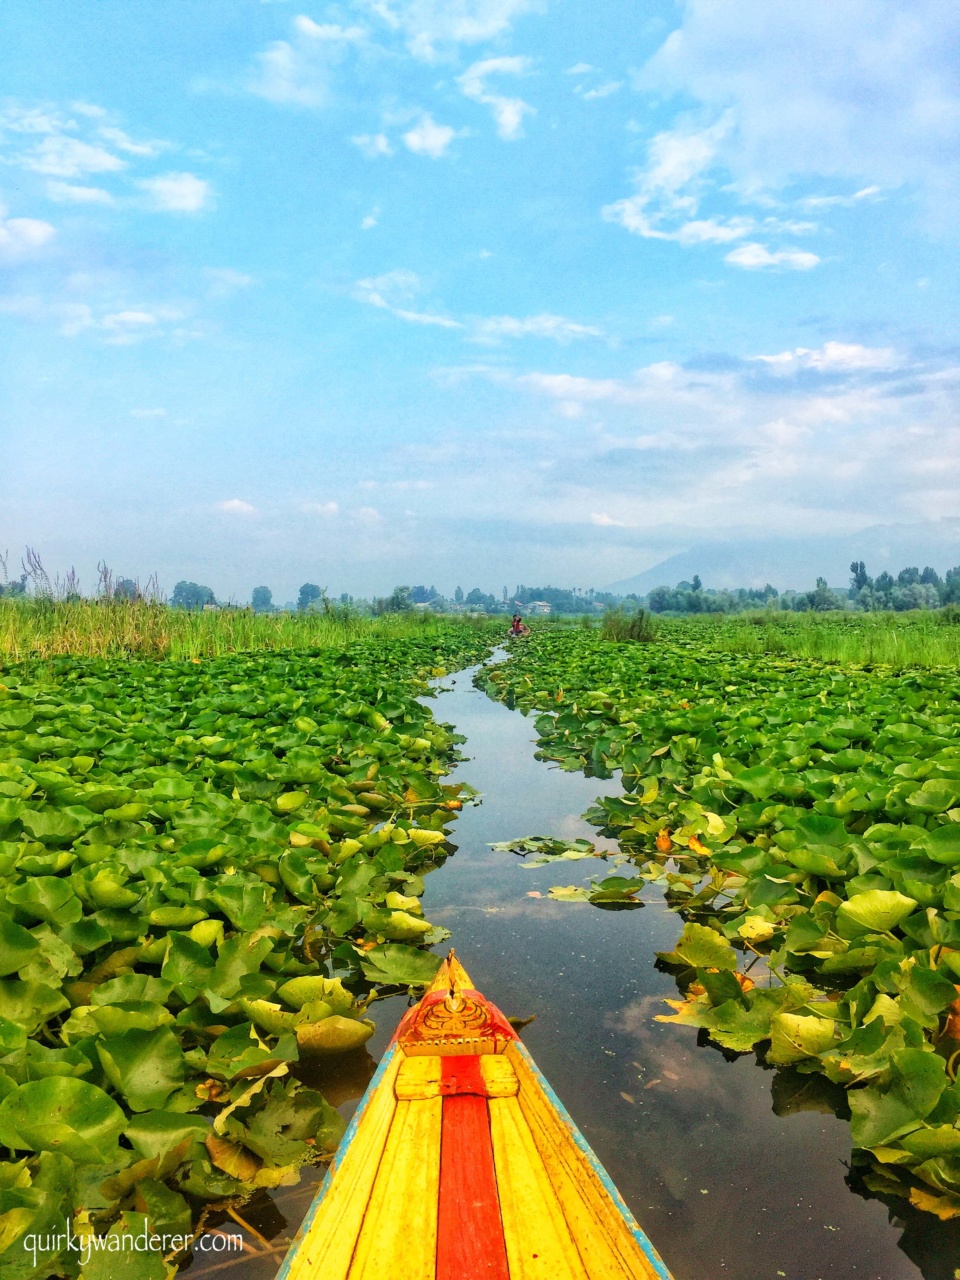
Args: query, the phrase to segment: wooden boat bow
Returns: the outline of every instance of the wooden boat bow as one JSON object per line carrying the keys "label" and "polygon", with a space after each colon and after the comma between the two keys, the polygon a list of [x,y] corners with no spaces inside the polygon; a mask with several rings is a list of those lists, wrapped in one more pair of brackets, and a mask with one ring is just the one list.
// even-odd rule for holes
{"label": "wooden boat bow", "polygon": [[670,1280],[669,1272],[627,1208],[606,1173],[502,1013],[475,988],[452,950],[422,1000],[405,1015],[346,1133],[318,1195],[281,1269],[279,1280]]}

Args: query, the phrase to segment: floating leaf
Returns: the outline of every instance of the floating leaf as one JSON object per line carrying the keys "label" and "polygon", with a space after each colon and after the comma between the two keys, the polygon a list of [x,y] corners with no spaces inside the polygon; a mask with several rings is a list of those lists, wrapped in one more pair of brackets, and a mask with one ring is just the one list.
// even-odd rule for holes
{"label": "floating leaf", "polygon": [[14,1149],[59,1152],[80,1163],[97,1165],[107,1163],[126,1122],[123,1111],[102,1089],[74,1077],[52,1077],[22,1084],[0,1102],[0,1142]]}
{"label": "floating leaf", "polygon": [[891,931],[917,907],[916,901],[896,891],[871,890],[855,895],[841,904],[837,912],[837,928],[842,937],[855,938],[866,933]]}

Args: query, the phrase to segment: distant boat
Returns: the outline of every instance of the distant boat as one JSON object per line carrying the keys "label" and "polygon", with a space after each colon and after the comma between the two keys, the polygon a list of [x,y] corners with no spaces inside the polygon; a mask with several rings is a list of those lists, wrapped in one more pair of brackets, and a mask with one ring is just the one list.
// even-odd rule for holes
{"label": "distant boat", "polygon": [[671,1275],[633,1217],[609,1177],[501,1012],[473,987],[463,967],[451,952],[422,1000],[405,1015],[346,1132],[319,1193],[285,1259],[277,1280],[668,1280]]}

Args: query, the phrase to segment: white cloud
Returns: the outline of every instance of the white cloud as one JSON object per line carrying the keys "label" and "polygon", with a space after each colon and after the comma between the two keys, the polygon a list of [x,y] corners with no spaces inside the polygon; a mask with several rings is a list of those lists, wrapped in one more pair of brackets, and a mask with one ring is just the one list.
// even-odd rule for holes
{"label": "white cloud", "polygon": [[368,230],[372,229],[378,225],[380,210],[376,208],[363,217],[360,224],[361,230]]}
{"label": "white cloud", "polygon": [[339,505],[336,501],[327,501],[329,502],[311,503],[306,503],[302,505],[302,509],[305,513],[320,516],[326,518],[331,518],[337,516],[340,510]]}
{"label": "white cloud", "polygon": [[97,337],[110,346],[129,346],[148,339],[200,337],[197,331],[182,327],[186,318],[183,311],[174,307],[148,304],[127,306],[118,309],[102,304],[92,305],[87,302],[64,302],[58,294],[53,300],[35,295],[9,295],[0,298],[0,311],[32,323],[55,325],[61,335],[70,339],[85,335]]}
{"label": "white cloud", "polygon": [[516,18],[541,7],[539,0],[362,0],[366,7],[395,31],[403,35],[411,52],[419,58],[432,62],[445,47],[483,43],[507,31]]}
{"label": "white cloud", "polygon": [[580,62],[565,69],[564,74],[575,76],[585,75],[598,69],[591,64],[583,62]]}
{"label": "white cloud", "polygon": [[17,217],[7,218],[5,209],[0,205],[0,262],[15,263],[32,257],[42,250],[56,234],[55,228],[50,224],[38,219]]}
{"label": "white cloud", "polygon": [[956,76],[956,52],[960,31],[960,8],[946,0],[846,0],[841,6],[797,5],[791,0],[741,0],[736,4],[717,4],[712,0],[686,0],[680,23],[635,79],[638,88],[658,94],[680,94],[713,113],[733,112],[736,124],[723,143],[721,161],[741,182],[774,189],[798,177],[838,176],[888,188],[911,182],[925,190],[930,217],[944,223],[960,198],[960,84]]}
{"label": "white cloud", "polygon": [[872,185],[861,189],[848,196],[835,195],[825,196],[811,196],[802,198],[797,202],[800,207],[806,209],[816,209],[840,206],[851,207],[864,200],[872,201],[880,197],[881,188],[876,185]]}
{"label": "white cloud", "polygon": [[104,148],[67,135],[51,134],[24,156],[23,162],[26,167],[42,174],[65,178],[77,178],[93,173],[116,172],[125,168],[125,162],[117,156]]}
{"label": "white cloud", "polygon": [[46,190],[48,198],[58,203],[97,204],[114,205],[114,198],[109,192],[102,188],[51,180],[47,183]]}
{"label": "white cloud", "polygon": [[788,250],[771,251],[757,242],[747,242],[725,255],[725,261],[740,268],[751,270],[759,270],[769,268],[781,268],[806,271],[818,265],[821,260],[818,255],[808,251]]}
{"label": "white cloud", "polygon": [[166,148],[167,144],[158,141],[146,142],[138,142],[132,139],[122,129],[112,126],[101,126],[98,131],[100,136],[106,141],[111,143],[119,150],[131,155],[142,157],[154,157]]}
{"label": "white cloud", "polygon": [[150,208],[156,211],[192,213],[201,211],[211,206],[213,199],[212,188],[208,182],[189,172],[171,172],[151,178],[138,181],[136,185],[147,194]]}
{"label": "white cloud", "polygon": [[490,107],[497,126],[498,135],[505,140],[513,140],[521,136],[524,116],[535,113],[535,109],[521,98],[512,98],[489,92],[486,83],[488,76],[504,74],[521,75],[527,73],[531,65],[529,57],[509,56],[480,60],[469,67],[458,79],[462,92],[467,98]]}
{"label": "white cloud", "polygon": [[330,98],[329,80],[332,67],[345,56],[345,52],[365,39],[367,32],[359,26],[345,27],[335,23],[321,24],[304,15],[298,15],[292,21],[292,39],[273,41],[255,57],[255,71],[246,85],[252,93],[276,104],[317,109],[326,105]]}
{"label": "white cloud", "polygon": [[743,217],[737,217],[724,222],[713,219],[695,220],[682,224],[670,238],[684,245],[697,244],[718,244],[727,243],[741,238],[754,229],[753,219]]}
{"label": "white cloud", "polygon": [[618,92],[622,85],[622,81],[611,81],[592,89],[584,91],[580,95],[584,101],[587,101],[606,98]]}
{"label": "white cloud", "polygon": [[316,67],[287,41],[275,41],[257,55],[258,73],[250,82],[250,90],[255,94],[277,104],[316,107],[323,105],[327,98],[326,85],[318,75]]}
{"label": "white cloud", "polygon": [[353,136],[350,140],[367,158],[372,159],[390,155],[394,152],[386,135],[382,133],[376,134],[366,134]]}
{"label": "white cloud", "polygon": [[222,501],[216,504],[216,509],[224,513],[232,515],[246,516],[256,514],[257,510],[255,506],[245,501],[238,498],[233,498],[228,500]]}
{"label": "white cloud", "polygon": [[378,509],[369,506],[365,506],[357,509],[352,513],[353,517],[357,522],[367,524],[375,524],[380,522],[383,518]]}
{"label": "white cloud", "polygon": [[152,334],[163,321],[180,318],[180,313],[169,309],[150,311],[139,309],[126,309],[118,312],[107,314],[96,325],[107,334],[107,341],[113,345],[131,345]]}
{"label": "white cloud", "polygon": [[[515,375],[498,366],[474,367],[472,374],[493,383],[505,400],[498,410],[511,429],[481,440],[467,430],[446,437],[447,452],[415,457],[432,465],[440,496],[453,469],[466,467],[491,494],[485,512],[491,520],[522,498],[525,521],[544,531],[572,510],[615,539],[619,528],[663,534],[672,525],[687,543],[703,531],[750,525],[768,535],[834,531],[913,517],[928,501],[937,513],[960,515],[956,489],[950,497],[943,477],[960,468],[960,369],[944,360],[916,360],[901,352],[833,341],[819,348],[779,353],[767,368],[783,377],[758,377],[757,366],[734,362],[688,368],[668,360],[646,365],[621,378],[598,378],[541,370]],[[464,485],[460,483],[450,517],[464,519]]]}
{"label": "white cloud", "polygon": [[696,217],[707,178],[706,174],[713,164],[720,144],[733,126],[732,116],[726,114],[710,126],[702,129],[683,127],[658,133],[649,141],[646,166],[635,174],[636,194],[603,206],[600,216],[643,238],[673,241],[685,245],[728,242],[749,233],[755,225],[753,219],[742,216],[703,219]]}
{"label": "white cloud", "polygon": [[410,323],[453,329],[463,328],[458,321],[439,314],[414,310],[404,305],[417,297],[422,291],[422,285],[416,273],[403,269],[398,269],[379,276],[359,280],[354,288],[354,297],[359,301],[386,311]]}
{"label": "white cloud", "polygon": [[425,155],[433,159],[442,158],[450,144],[457,135],[457,131],[450,126],[437,124],[429,113],[424,113],[419,123],[403,135],[403,140],[408,149],[416,154]]}
{"label": "white cloud", "polygon": [[367,34],[364,28],[357,26],[346,28],[336,24],[318,24],[307,16],[301,15],[294,18],[294,28],[300,34],[313,40],[354,42],[363,40]]}
{"label": "white cloud", "polygon": [[524,318],[501,316],[485,318],[477,322],[475,336],[476,341],[495,343],[503,338],[537,337],[546,338],[562,343],[581,338],[601,338],[605,335],[601,329],[572,321],[560,315],[546,313]]}
{"label": "white cloud", "polygon": [[800,348],[771,355],[757,355],[750,359],[766,364],[776,373],[793,373],[802,369],[813,369],[823,372],[851,372],[861,370],[892,370],[900,367],[901,359],[893,348],[872,348],[860,345],[828,341],[819,349]]}

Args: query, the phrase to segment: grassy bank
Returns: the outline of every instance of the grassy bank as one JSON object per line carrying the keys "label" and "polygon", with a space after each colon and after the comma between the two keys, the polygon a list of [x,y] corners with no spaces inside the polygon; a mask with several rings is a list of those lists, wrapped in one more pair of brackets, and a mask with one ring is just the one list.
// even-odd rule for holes
{"label": "grassy bank", "polygon": [[717,652],[747,655],[795,657],[866,666],[882,666],[898,671],[914,668],[957,667],[960,663],[960,613],[950,606],[944,610],[916,611],[901,613],[794,613],[769,612],[729,616],[665,619],[657,620],[664,636],[672,640],[689,639]]}
{"label": "grassy bank", "polygon": [[[0,600],[0,661],[14,662],[59,656],[168,658],[178,660],[215,657],[240,651],[338,647],[361,638],[429,637],[450,626],[450,620],[423,614],[397,614],[371,619],[339,611],[329,614],[255,614],[247,610],[189,612],[151,603],[56,602]],[[462,626],[489,626],[483,619],[462,619]]]}

